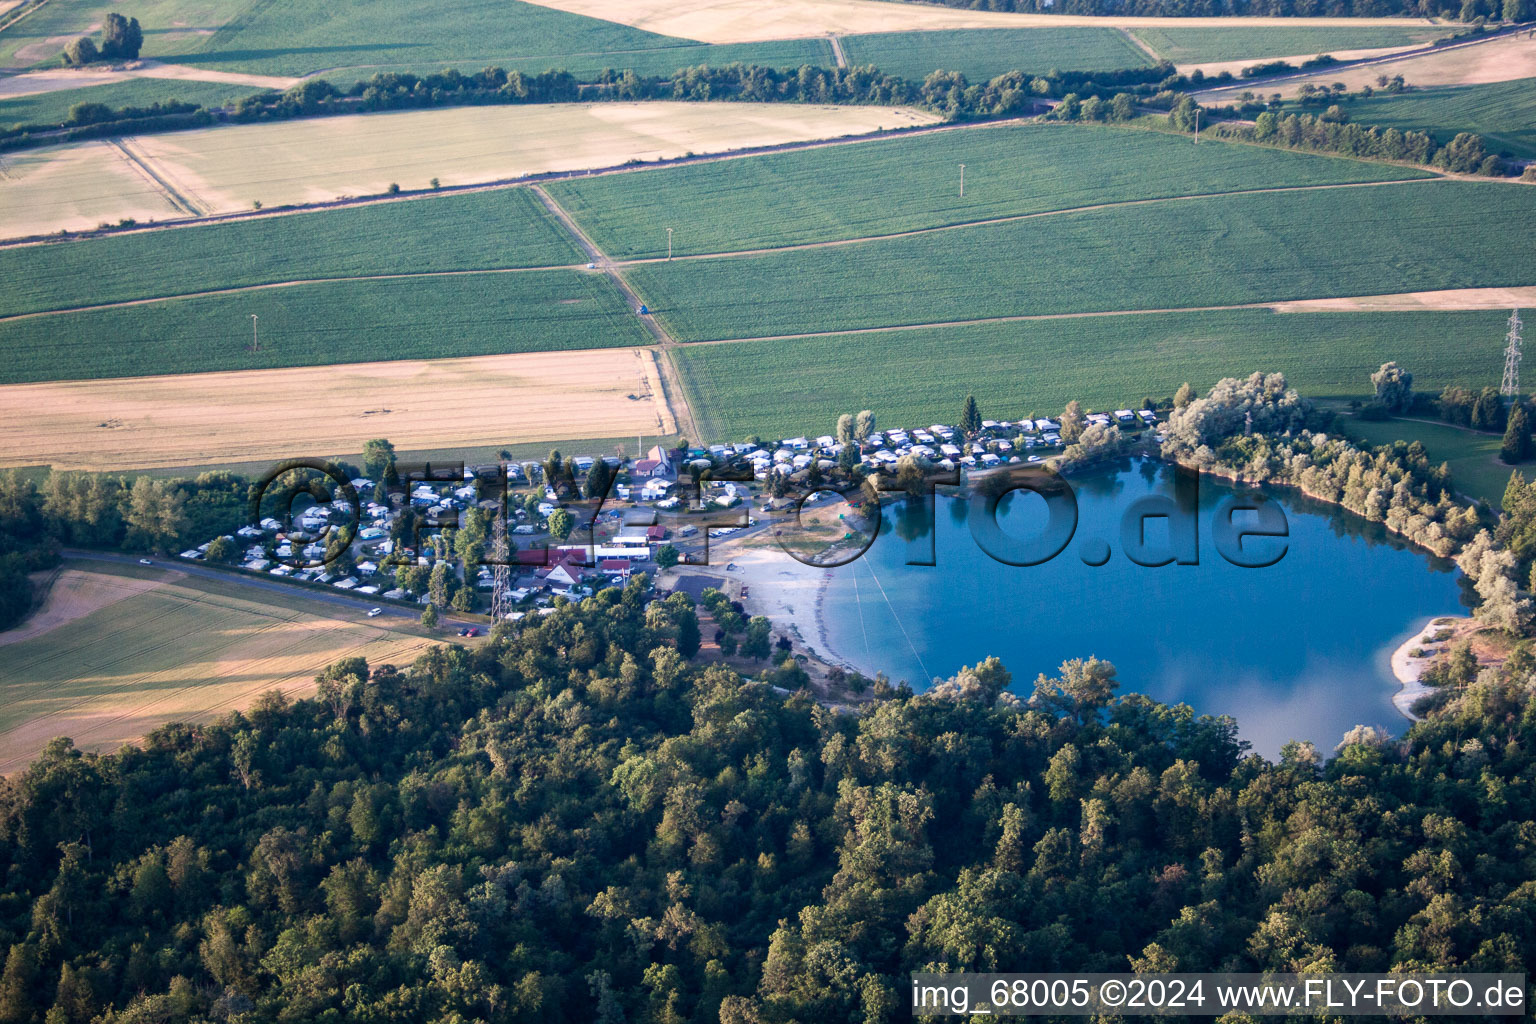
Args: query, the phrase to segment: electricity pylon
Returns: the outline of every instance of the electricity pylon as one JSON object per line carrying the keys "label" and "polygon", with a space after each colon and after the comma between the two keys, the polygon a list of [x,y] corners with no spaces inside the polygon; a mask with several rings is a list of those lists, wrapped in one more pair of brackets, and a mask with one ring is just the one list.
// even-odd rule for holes
{"label": "electricity pylon", "polygon": [[1521,350],[1522,340],[1522,323],[1517,309],[1512,312],[1508,322],[1509,329],[1506,338],[1505,361],[1501,386],[1501,394],[1507,397],[1517,396],[1519,389],[1519,368],[1522,356]]}

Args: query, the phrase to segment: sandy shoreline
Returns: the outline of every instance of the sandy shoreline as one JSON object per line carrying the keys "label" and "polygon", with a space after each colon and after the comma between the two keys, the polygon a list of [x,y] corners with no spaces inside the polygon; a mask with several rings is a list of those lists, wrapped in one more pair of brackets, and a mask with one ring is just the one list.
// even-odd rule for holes
{"label": "sandy shoreline", "polygon": [[[1468,620],[1466,616],[1436,616],[1427,619],[1391,654],[1391,670],[1401,686],[1391,700],[1399,712],[1412,722],[1421,721],[1420,717],[1412,713],[1411,707],[1421,697],[1432,692],[1434,688],[1421,681],[1421,676],[1445,645],[1431,642],[1429,636]],[[1422,652],[1417,658],[1411,653],[1415,648]]]}
{"label": "sandy shoreline", "polygon": [[749,617],[761,615],[769,619],[776,631],[789,635],[797,648],[813,658],[849,670],[855,670],[855,666],[833,650],[828,640],[823,609],[826,592],[832,580],[832,570],[802,563],[775,545],[748,546],[734,539],[724,539],[711,543],[710,566],[680,566],[678,571],[720,578],[723,586],[733,581],[745,590],[740,599]]}

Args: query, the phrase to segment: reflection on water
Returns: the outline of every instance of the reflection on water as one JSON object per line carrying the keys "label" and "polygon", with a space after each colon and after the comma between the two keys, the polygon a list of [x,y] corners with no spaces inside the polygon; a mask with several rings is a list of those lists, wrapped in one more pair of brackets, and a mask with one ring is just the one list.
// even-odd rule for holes
{"label": "reflection on water", "polygon": [[[1285,510],[1290,529],[1284,558],[1266,569],[1239,568],[1219,557],[1212,540],[1212,512],[1234,489],[1206,477],[1199,482],[1199,564],[1149,568],[1133,564],[1119,548],[1124,510],[1144,495],[1173,494],[1173,473],[1153,460],[1137,460],[1071,479],[1079,510],[1078,528],[1063,553],[1043,566],[1002,565],[977,548],[968,529],[968,502],[940,494],[931,516],[917,504],[888,508],[881,536],[862,559],[832,572],[824,606],[828,640],[835,654],[870,675],[879,670],[918,689],[992,653],[1002,658],[1026,694],[1035,676],[1072,657],[1095,655],[1118,665],[1123,692],[1139,691],[1166,702],[1187,702],[1199,713],[1232,715],[1256,751],[1273,757],[1288,738],[1310,739],[1326,754],[1350,727],[1364,723],[1400,732],[1407,724],[1390,703],[1396,687],[1386,655],[1429,616],[1463,613],[1462,588],[1451,564],[1419,552],[1380,526],[1285,490],[1267,494]],[[1005,533],[1023,539],[1038,536],[1047,521],[1045,501],[1022,491],[1000,502],[998,520]],[[1148,519],[1145,541],[1154,546],[1168,540],[1166,520]],[[1112,554],[1104,565],[1089,565],[1107,544]]]}

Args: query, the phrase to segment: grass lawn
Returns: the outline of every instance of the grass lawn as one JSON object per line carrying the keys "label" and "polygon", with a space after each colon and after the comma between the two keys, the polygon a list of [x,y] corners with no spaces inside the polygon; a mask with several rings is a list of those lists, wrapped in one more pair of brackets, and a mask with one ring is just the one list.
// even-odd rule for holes
{"label": "grass lawn", "polygon": [[1318,54],[1336,51],[1404,46],[1428,43],[1453,33],[1455,27],[1422,25],[1317,27],[1287,25],[1284,19],[1276,19],[1275,27],[1251,26],[1183,28],[1136,28],[1131,31],[1165,58],[1177,64],[1186,64]]}
{"label": "grass lawn", "polygon": [[846,36],[840,41],[850,66],[873,65],[887,73],[919,82],[934,70],[959,71],[972,83],[985,82],[998,75],[1016,70],[1040,74],[1054,69],[1063,71],[1114,70],[1152,66],[1153,60],[1123,33],[1113,28],[1066,27],[1054,28],[986,29],[883,33]]}
{"label": "grass lawn", "polygon": [[1520,158],[1536,158],[1536,79],[1522,79],[1508,82],[1478,85],[1429,87],[1392,95],[1383,92],[1371,97],[1349,101],[1344,104],[1351,119],[1363,124],[1427,131],[1442,143],[1450,140],[1456,133],[1466,131],[1481,134],[1490,151]]}
{"label": "grass lawn", "polygon": [[644,300],[682,341],[749,338],[1023,315],[1181,308],[1436,289],[1536,284],[1536,265],[1529,260],[1529,226],[1536,215],[1536,191],[1504,184],[1437,181],[1354,189],[1218,197],[1153,205],[1121,207],[854,244],[761,255],[642,264],[624,271]]}
{"label": "grass lawn", "polygon": [[1059,412],[1074,397],[1092,410],[1139,406],[1143,397],[1170,397],[1184,380],[1204,390],[1221,377],[1280,370],[1309,398],[1353,398],[1370,392],[1369,375],[1385,361],[1397,360],[1412,370],[1421,389],[1437,391],[1448,384],[1480,385],[1498,371],[1506,315],[1498,312],[1277,314],[1262,309],[990,324],[783,341],[693,346],[676,352],[695,412],[707,440],[736,441],[749,435],[782,436],[829,431],[840,413],[872,408],[884,424],[951,422],[967,393],[974,393],[986,418],[1008,419]]}
{"label": "grass lawn", "polygon": [[1499,506],[1512,470],[1519,468],[1530,478],[1534,466],[1512,467],[1499,459],[1502,435],[1477,432],[1437,422],[1412,419],[1395,419],[1384,421],[1366,421],[1351,417],[1347,420],[1349,437],[1377,445],[1399,440],[1422,442],[1432,463],[1448,462],[1455,487],[1471,497],[1488,501],[1495,509]]}
{"label": "grass lawn", "polygon": [[[696,254],[875,235],[926,227],[1125,200],[1275,187],[1404,179],[1425,176],[1411,169],[1229,143],[1192,145],[1186,139],[1145,130],[1069,125],[1027,125],[946,132],[720,162],[552,183],[547,189],[611,257],[648,258],[666,254],[666,228],[673,227],[676,254]],[[966,163],[965,196],[959,196],[959,163]]]}
{"label": "grass lawn", "polygon": [[[129,376],[633,345],[651,340],[609,279],[597,273],[561,270],[373,281],[336,282],[176,300],[0,322],[0,346],[8,355],[0,367],[0,383]],[[249,352],[252,313],[260,316],[261,351]]]}
{"label": "grass lawn", "polygon": [[0,249],[0,279],[8,282],[0,303],[0,315],[192,293],[200,290],[315,278],[472,269],[569,265],[585,261],[581,250],[527,189],[517,188],[240,221]]}

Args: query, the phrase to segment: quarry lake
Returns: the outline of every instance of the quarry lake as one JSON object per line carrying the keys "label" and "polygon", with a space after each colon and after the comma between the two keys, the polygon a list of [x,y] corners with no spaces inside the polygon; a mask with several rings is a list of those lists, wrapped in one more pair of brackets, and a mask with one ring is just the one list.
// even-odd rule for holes
{"label": "quarry lake", "polygon": [[[1391,703],[1399,685],[1390,670],[1390,654],[1430,617],[1466,613],[1454,565],[1411,547],[1377,525],[1282,488],[1264,492],[1286,515],[1289,539],[1249,538],[1246,551],[1284,543],[1284,557],[1266,568],[1238,567],[1217,553],[1212,515],[1234,489],[1207,476],[1199,479],[1198,565],[1135,565],[1120,548],[1122,517],[1140,497],[1175,494],[1173,471],[1154,461],[1139,461],[1070,478],[1078,506],[1078,528],[1064,552],[1042,565],[1014,566],[995,561],[972,540],[967,501],[939,493],[931,534],[922,516],[888,507],[880,536],[862,558],[830,572],[821,607],[826,642],[838,658],[870,675],[878,670],[919,690],[995,653],[1013,673],[1015,691],[1028,696],[1036,676],[1074,657],[1098,656],[1118,666],[1121,693],[1140,692],[1167,703],[1184,702],[1200,714],[1232,715],[1255,751],[1273,758],[1288,739],[1310,740],[1327,756],[1354,724],[1381,726],[1396,735],[1409,724]],[[1007,535],[1028,540],[1045,531],[1046,503],[1036,495],[1017,492],[999,503],[997,521]],[[1148,544],[1166,542],[1168,519],[1146,519]],[[1103,565],[1084,564],[1101,558],[1105,541],[1113,552]]]}

